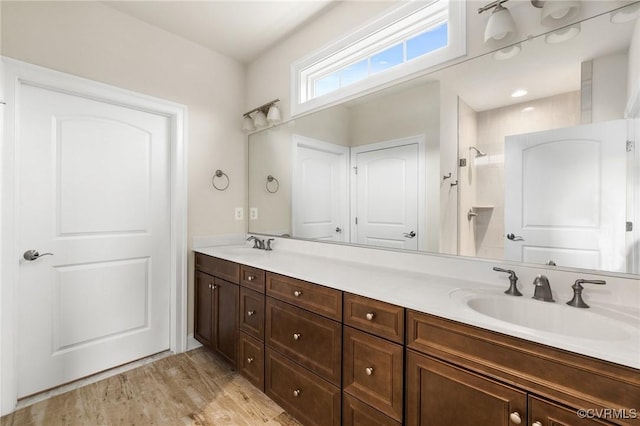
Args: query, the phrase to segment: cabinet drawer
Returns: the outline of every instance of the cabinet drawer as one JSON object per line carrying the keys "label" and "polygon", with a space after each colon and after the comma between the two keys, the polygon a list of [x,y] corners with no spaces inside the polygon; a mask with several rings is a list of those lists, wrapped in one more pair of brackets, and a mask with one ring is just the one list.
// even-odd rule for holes
{"label": "cabinet drawer", "polygon": [[244,286],[261,293],[265,293],[265,271],[260,269],[244,265],[240,265],[240,285]]}
{"label": "cabinet drawer", "polygon": [[386,416],[379,411],[351,396],[345,393],[343,395],[343,415],[342,426],[401,426],[401,423],[394,420]]}
{"label": "cabinet drawer", "polygon": [[264,343],[253,338],[245,333],[241,332],[239,334],[238,361],[238,370],[240,374],[246,378],[255,386],[264,392]]}
{"label": "cabinet drawer", "polygon": [[330,318],[341,321],[342,317],[342,292],[337,290],[288,277],[267,272],[266,279],[266,293],[268,295]]}
{"label": "cabinet drawer", "polygon": [[314,425],[321,426],[338,426],[341,422],[341,394],[339,388],[307,371],[271,349],[266,348],[266,366],[265,393],[305,425],[310,426]]}
{"label": "cabinet drawer", "polygon": [[239,328],[243,331],[257,339],[264,341],[264,328],[265,296],[262,294],[240,286],[240,321]]}
{"label": "cabinet drawer", "polygon": [[[529,414],[528,425],[535,425],[537,421],[541,425],[546,425],[561,426],[565,425],[578,426],[605,426],[611,424],[596,418],[582,418],[577,415],[578,410],[574,409],[569,409],[533,396],[529,396]],[[632,415],[628,408],[626,415]],[[613,420],[613,412],[609,417]]]}
{"label": "cabinet drawer", "polygon": [[357,295],[346,293],[344,295],[344,323],[351,326],[370,333],[402,344],[404,341],[404,308],[399,306],[394,305]]}
{"label": "cabinet drawer", "polygon": [[275,349],[334,384],[340,385],[341,377],[341,364],[342,328],[341,324],[272,298],[267,297],[266,306],[266,344]]}
{"label": "cabinet drawer", "polygon": [[195,254],[195,269],[226,280],[236,284],[239,282],[239,265],[233,262],[198,253]]}
{"label": "cabinet drawer", "polygon": [[356,397],[394,419],[402,422],[403,404],[403,346],[345,326],[344,331],[344,357],[343,388],[345,392]]}

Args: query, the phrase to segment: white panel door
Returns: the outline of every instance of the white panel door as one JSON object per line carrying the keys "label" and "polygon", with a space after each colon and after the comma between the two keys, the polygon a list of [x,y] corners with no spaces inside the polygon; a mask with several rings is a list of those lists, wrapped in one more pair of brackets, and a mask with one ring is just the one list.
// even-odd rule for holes
{"label": "white panel door", "polygon": [[506,137],[505,146],[505,256],[507,260],[541,263],[552,261],[559,266],[564,266],[625,272],[626,138],[626,121],[619,120]]}
{"label": "white panel door", "polygon": [[300,136],[294,134],[293,141],[295,150],[292,189],[292,230],[295,237],[332,241],[346,241],[348,237],[348,209],[347,188],[348,148],[341,146]]}
{"label": "white panel door", "polygon": [[32,249],[44,253],[54,253],[31,261],[22,259],[19,270],[17,352],[18,396],[22,397],[119,365],[168,349],[170,342],[170,159],[169,118],[25,84],[21,88],[18,106],[18,156],[17,167],[19,179],[18,222],[18,240],[20,252]]}
{"label": "white panel door", "polygon": [[419,148],[418,143],[355,153],[356,180],[355,209],[356,223],[355,228],[356,242],[360,244],[403,249],[418,250],[418,210],[419,205],[418,188],[418,158]]}

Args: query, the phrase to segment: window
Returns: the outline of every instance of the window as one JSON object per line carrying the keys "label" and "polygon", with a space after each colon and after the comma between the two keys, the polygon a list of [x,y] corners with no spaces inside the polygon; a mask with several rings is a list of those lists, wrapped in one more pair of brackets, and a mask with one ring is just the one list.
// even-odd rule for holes
{"label": "window", "polygon": [[464,2],[460,0],[434,0],[430,2],[414,1],[403,4],[384,16],[356,30],[344,38],[297,62],[292,65],[293,90],[292,97],[292,114],[297,115],[348,98],[394,80],[417,73],[466,53],[465,42]]}

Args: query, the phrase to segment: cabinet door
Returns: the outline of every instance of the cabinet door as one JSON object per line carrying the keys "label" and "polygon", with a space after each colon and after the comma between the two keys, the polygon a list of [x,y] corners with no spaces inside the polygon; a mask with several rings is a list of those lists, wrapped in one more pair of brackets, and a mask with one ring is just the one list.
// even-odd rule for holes
{"label": "cabinet door", "polygon": [[406,385],[406,402],[407,406],[406,417],[407,425],[436,426],[445,425],[468,426],[488,425],[503,426],[523,423],[526,418],[526,410],[527,398],[524,392],[417,353],[407,350]]}
{"label": "cabinet door", "polygon": [[213,332],[212,325],[212,291],[214,283],[214,278],[197,270],[195,273],[195,313],[194,335],[197,340],[205,346],[212,347]]}
{"label": "cabinet door", "polygon": [[230,282],[215,278],[214,287],[214,316],[213,320],[214,336],[214,349],[230,363],[235,367],[237,358],[238,320],[238,311],[239,293],[238,286]]}
{"label": "cabinet door", "polygon": [[255,292],[244,287],[240,287],[240,302],[239,329],[258,339],[264,341],[265,298],[264,294]]}
{"label": "cabinet door", "polygon": [[[578,410],[572,410],[538,398],[533,396],[529,396],[529,419],[528,424],[534,426],[588,426],[609,425],[610,423],[598,420],[599,419],[581,417]],[[601,415],[613,420],[615,413],[623,417],[625,413],[618,413],[602,411]],[[587,411],[585,414],[591,417],[597,414],[595,411]],[[632,413],[628,412],[625,414],[629,415]]]}

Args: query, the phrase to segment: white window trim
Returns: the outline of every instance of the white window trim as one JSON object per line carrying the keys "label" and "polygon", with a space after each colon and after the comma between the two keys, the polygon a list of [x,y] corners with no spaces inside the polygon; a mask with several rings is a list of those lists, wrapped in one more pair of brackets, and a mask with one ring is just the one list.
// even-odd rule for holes
{"label": "white window trim", "polygon": [[[295,117],[370,92],[396,80],[407,79],[425,73],[430,68],[466,54],[466,9],[464,0],[448,0],[448,21],[449,35],[448,46],[366,78],[319,97],[304,101],[306,94],[303,90],[303,84],[309,75],[315,73],[312,69],[313,65],[336,54],[336,70],[346,63],[340,53],[348,53],[351,46],[373,34],[380,32],[391,25],[433,5],[435,1],[429,2],[417,0],[412,0],[404,3],[389,12],[361,26],[349,34],[298,60],[291,64],[291,116]],[[353,56],[348,56],[349,63],[354,60]]]}

